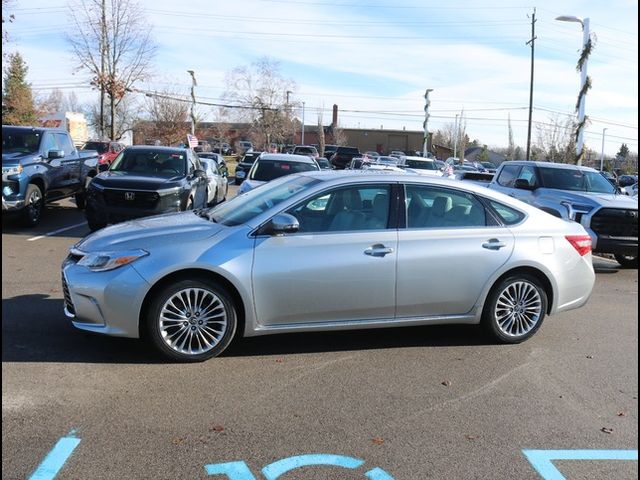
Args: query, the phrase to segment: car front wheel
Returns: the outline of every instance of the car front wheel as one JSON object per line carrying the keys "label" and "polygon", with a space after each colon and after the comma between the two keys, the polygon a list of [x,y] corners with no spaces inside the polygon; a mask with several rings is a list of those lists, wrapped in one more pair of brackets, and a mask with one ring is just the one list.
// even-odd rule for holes
{"label": "car front wheel", "polygon": [[503,343],[519,343],[533,336],[542,324],[547,310],[547,296],[544,289],[536,278],[527,274],[515,274],[507,277],[493,288],[484,307],[482,321],[485,328],[494,338]]}
{"label": "car front wheel", "polygon": [[170,284],[157,293],[152,300],[146,320],[147,332],[154,346],[166,357],[172,360],[184,362],[200,362],[216,356],[226,349],[235,334],[237,319],[234,304],[229,294],[221,286],[206,280],[194,279],[180,281]]}
{"label": "car front wheel", "polygon": [[40,221],[44,205],[44,201],[42,193],[39,187],[34,184],[29,184],[25,196],[25,206],[22,215],[23,224],[28,227],[36,226]]}

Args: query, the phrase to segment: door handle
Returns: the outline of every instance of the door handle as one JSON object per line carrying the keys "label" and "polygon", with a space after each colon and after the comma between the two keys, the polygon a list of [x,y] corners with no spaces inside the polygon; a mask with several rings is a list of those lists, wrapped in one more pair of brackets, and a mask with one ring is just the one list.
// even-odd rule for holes
{"label": "door handle", "polygon": [[482,244],[482,247],[486,249],[493,250],[499,250],[499,249],[507,246],[506,242],[502,242],[495,238],[491,238],[493,239],[490,239],[486,242]]}
{"label": "door handle", "polygon": [[393,253],[394,249],[389,247],[386,247],[382,244],[375,244],[365,250],[364,254],[371,256],[378,257],[383,257],[389,253]]}

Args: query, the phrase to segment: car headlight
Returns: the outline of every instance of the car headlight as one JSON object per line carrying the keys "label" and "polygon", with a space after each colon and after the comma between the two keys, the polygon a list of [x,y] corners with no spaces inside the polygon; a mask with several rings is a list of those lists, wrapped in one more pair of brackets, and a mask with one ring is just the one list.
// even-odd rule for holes
{"label": "car headlight", "polygon": [[2,167],[2,174],[5,175],[16,175],[22,173],[23,169],[22,165],[18,165],[16,166]]}
{"label": "car headlight", "polygon": [[138,250],[112,252],[107,251],[99,252],[94,252],[85,254],[78,264],[86,267],[95,272],[112,270],[131,263],[142,257],[149,255],[147,251],[140,249]]}
{"label": "car headlight", "polygon": [[560,203],[567,208],[569,218],[572,220],[576,220],[579,217],[590,212],[595,207],[587,205],[573,204],[568,201],[561,201]]}

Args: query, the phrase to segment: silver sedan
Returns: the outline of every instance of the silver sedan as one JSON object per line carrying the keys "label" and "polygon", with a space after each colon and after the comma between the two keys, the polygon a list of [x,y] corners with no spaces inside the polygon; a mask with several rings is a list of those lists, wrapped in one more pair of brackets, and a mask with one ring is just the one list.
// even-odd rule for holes
{"label": "silver sedan", "polygon": [[581,225],[554,217],[505,195],[472,184],[396,172],[337,171],[309,172],[283,177],[211,209],[164,215],[118,224],[93,233],[73,246],[61,269],[66,313],[77,328],[110,335],[129,337],[147,336],[160,352],[176,361],[201,361],[220,354],[235,337],[288,332],[336,330],[436,324],[481,324],[498,342],[517,343],[526,340],[539,329],[545,317],[585,305],[595,282],[591,256],[591,240]]}

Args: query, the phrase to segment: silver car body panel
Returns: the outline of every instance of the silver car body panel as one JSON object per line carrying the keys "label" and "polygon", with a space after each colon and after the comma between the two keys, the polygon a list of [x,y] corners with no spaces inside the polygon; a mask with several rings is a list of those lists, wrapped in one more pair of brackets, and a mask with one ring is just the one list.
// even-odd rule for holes
{"label": "silver car body panel", "polygon": [[[63,275],[76,311],[73,323],[78,328],[117,336],[138,337],[143,304],[154,285],[171,275],[188,270],[198,270],[222,277],[237,293],[244,311],[244,336],[284,332],[369,328],[428,324],[479,323],[483,305],[493,285],[506,273],[516,268],[534,269],[544,274],[551,288],[550,314],[582,306],[588,299],[595,281],[590,253],[581,257],[563,236],[586,234],[581,225],[554,217],[526,204],[484,187],[443,179],[389,172],[305,172],[323,181],[268,209],[240,226],[223,226],[188,212],[149,217],[111,226],[90,235],[76,244],[75,249],[85,252],[144,249],[150,254],[129,265],[105,272],[95,272],[68,260],[63,265]],[[513,206],[527,215],[519,225],[475,228],[439,229],[389,229],[353,232],[310,234],[297,233],[278,236],[255,236],[256,230],[273,216],[322,191],[355,183],[396,183],[417,182],[469,192]],[[392,251],[379,257],[363,254],[368,247],[379,244]],[[506,244],[498,250],[486,250],[481,244],[495,237]]]}

